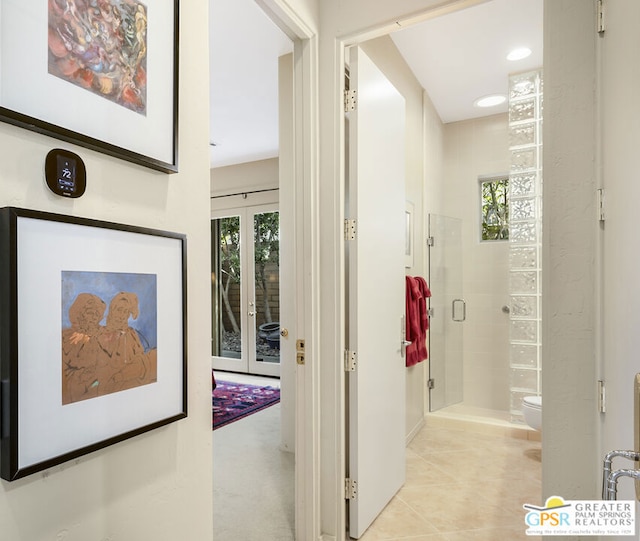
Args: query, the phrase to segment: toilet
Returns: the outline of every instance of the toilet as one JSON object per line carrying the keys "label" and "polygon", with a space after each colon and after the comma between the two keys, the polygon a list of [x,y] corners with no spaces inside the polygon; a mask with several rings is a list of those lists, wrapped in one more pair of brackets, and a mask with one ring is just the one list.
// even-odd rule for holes
{"label": "toilet", "polygon": [[541,431],[542,425],[542,396],[527,396],[523,398],[522,411],[526,423],[532,428],[538,431]]}

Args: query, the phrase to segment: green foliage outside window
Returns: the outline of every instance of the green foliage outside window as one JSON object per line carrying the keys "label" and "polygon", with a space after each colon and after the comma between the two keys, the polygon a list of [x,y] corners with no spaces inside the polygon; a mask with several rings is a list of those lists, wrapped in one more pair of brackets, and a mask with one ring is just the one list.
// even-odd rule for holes
{"label": "green foliage outside window", "polygon": [[[267,269],[269,263],[279,269],[279,212],[257,213],[254,217],[254,240],[255,286],[262,291],[263,306],[266,322],[272,322],[269,302],[267,282],[268,282]],[[240,329],[236,316],[236,312],[229,302],[229,294],[230,286],[234,283],[240,283],[241,272],[240,247],[240,216],[234,216],[219,219],[219,243],[218,247],[220,262],[220,290],[222,301],[231,325],[231,331],[239,333]]]}
{"label": "green foliage outside window", "polygon": [[508,177],[481,182],[481,187],[482,209],[482,240],[508,240],[509,236],[509,218],[508,195]]}

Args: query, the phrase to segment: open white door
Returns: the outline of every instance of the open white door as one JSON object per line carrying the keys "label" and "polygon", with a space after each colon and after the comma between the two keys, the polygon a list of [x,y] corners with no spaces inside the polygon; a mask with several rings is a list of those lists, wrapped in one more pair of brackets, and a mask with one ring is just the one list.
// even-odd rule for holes
{"label": "open white door", "polygon": [[347,217],[355,220],[356,230],[355,240],[347,241],[348,297],[348,350],[356,353],[357,368],[348,376],[348,478],[356,484],[356,497],[349,500],[349,533],[352,538],[359,538],[402,485],[405,477],[405,363],[402,343],[405,306],[405,229],[405,100],[372,61],[359,49],[354,47],[350,49],[350,89],[357,89],[357,105],[354,111],[348,113],[348,199]]}

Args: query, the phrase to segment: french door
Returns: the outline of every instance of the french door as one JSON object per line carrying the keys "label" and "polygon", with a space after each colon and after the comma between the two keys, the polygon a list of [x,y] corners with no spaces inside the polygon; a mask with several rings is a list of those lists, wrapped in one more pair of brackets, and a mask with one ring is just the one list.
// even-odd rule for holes
{"label": "french door", "polygon": [[211,222],[212,261],[212,368],[220,370],[274,376],[280,376],[280,288],[279,265],[280,232],[278,207],[272,204],[214,212]]}

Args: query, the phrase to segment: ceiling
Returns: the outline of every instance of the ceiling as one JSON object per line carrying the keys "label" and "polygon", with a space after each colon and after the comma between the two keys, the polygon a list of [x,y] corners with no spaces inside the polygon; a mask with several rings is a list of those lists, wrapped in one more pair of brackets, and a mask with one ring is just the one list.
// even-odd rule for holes
{"label": "ceiling", "polygon": [[[542,67],[543,0],[490,0],[484,3],[394,32],[391,37],[418,80],[428,93],[442,121],[446,123],[484,116],[506,111],[506,105],[485,109],[474,107],[473,103],[477,98],[496,93],[507,95],[508,74]],[[292,43],[261,10],[254,0],[210,0],[211,144],[211,167],[217,167],[275,157],[278,153],[278,138],[277,69],[278,57],[293,50]],[[505,59],[508,52],[523,45],[533,51],[527,59],[511,62]]]}
{"label": "ceiling", "polygon": [[211,166],[217,167],[269,158],[278,156],[278,57],[293,50],[292,43],[253,0],[210,0],[210,142],[217,146],[210,146]]}

